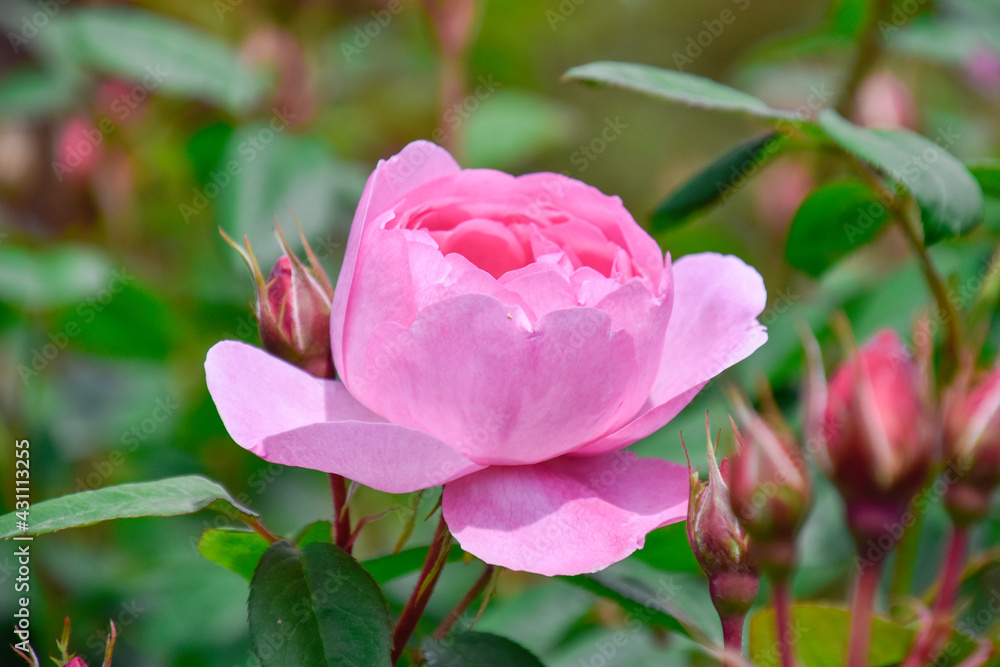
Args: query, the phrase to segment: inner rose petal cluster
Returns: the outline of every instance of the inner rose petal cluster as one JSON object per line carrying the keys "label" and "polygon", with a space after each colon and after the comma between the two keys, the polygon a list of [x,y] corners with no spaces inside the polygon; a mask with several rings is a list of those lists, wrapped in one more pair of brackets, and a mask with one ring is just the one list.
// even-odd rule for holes
{"label": "inner rose petal cluster", "polygon": [[237,443],[269,461],[335,473],[388,493],[404,493],[443,484],[443,515],[462,548],[492,564],[549,575],[598,571],[640,548],[648,531],[685,518],[688,492],[687,468],[662,460],[638,458],[621,450],[665,425],[718,373],[748,356],[767,339],[757,319],[767,298],[760,274],[737,258],[704,252],[671,262],[616,198],[558,173],[538,173],[517,177],[493,170],[461,168],[443,148],[420,140],[378,166],[369,178],[354,219],[331,310],[331,347],[338,380],[318,379],[252,346],[231,340],[216,344],[206,358],[207,383],[227,429]]}

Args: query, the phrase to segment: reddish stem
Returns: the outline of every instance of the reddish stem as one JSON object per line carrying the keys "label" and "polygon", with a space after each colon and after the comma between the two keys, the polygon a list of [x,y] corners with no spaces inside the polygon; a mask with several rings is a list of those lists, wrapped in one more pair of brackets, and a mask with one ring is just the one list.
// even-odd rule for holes
{"label": "reddish stem", "polygon": [[794,655],[794,636],[792,632],[790,601],[790,595],[787,582],[774,583],[773,596],[773,602],[775,610],[776,634],[780,659],[781,667],[795,667],[796,663]]}
{"label": "reddish stem", "polygon": [[439,639],[443,639],[454,624],[484,590],[493,576],[495,566],[487,564],[483,572],[470,589],[438,627],[433,634],[434,638]]}
{"label": "reddish stem", "polygon": [[353,545],[351,525],[347,500],[347,491],[346,480],[340,474],[329,473],[333,502],[333,535],[334,543],[339,547],[350,553]]}
{"label": "reddish stem", "polygon": [[725,653],[723,661],[724,667],[738,667],[742,662],[740,658],[742,655],[743,635],[745,620],[745,615],[739,614],[719,616],[722,624]]}
{"label": "reddish stem", "polygon": [[875,597],[877,592],[881,571],[881,563],[875,563],[862,567],[856,580],[855,585],[847,663],[846,667],[866,667]]}
{"label": "reddish stem", "polygon": [[447,527],[442,516],[439,522],[413,592],[405,604],[393,633],[393,645],[390,662],[395,665],[402,653],[428,603],[438,578],[443,570],[443,561],[448,555],[443,548],[447,538]]}
{"label": "reddish stem", "polygon": [[946,557],[942,567],[941,582],[930,620],[922,629],[902,667],[917,667],[931,663],[941,649],[941,645],[950,633],[951,616],[964,567],[969,535],[966,526],[954,526]]}

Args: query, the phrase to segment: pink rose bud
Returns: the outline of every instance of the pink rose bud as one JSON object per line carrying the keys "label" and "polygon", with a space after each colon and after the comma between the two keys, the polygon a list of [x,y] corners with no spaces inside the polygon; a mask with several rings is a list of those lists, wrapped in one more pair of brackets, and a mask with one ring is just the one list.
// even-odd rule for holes
{"label": "pink rose bud", "polygon": [[926,480],[934,452],[933,429],[927,407],[921,398],[920,379],[912,358],[894,331],[882,330],[839,367],[829,383],[823,428],[826,450],[819,456],[828,474],[846,502],[849,526],[859,544],[881,537],[897,523],[913,496]]}
{"label": "pink rose bud", "polygon": [[1000,56],[990,49],[980,49],[974,53],[965,66],[965,77],[972,85],[985,95],[995,97],[1000,93]]}
{"label": "pink rose bud", "polygon": [[961,393],[947,411],[944,437],[946,454],[953,462],[948,471],[959,476],[952,479],[944,502],[956,524],[969,525],[984,517],[989,507],[990,497],[1000,481],[1000,367],[970,391]]}
{"label": "pink rose bud", "polygon": [[727,484],[729,462],[724,458],[719,465],[708,433],[708,456],[709,474],[707,482],[702,482],[697,471],[690,471],[690,493],[688,505],[687,526],[688,539],[698,563],[708,578],[712,600],[725,625],[727,618],[744,616],[756,598],[759,587],[759,578],[751,552],[750,538],[731,509],[729,488]]}
{"label": "pink rose bud", "polygon": [[73,657],[70,661],[64,664],[64,667],[88,667],[87,663],[81,658],[79,656]]}
{"label": "pink rose bud", "polygon": [[739,447],[738,453],[732,458],[729,484],[731,505],[739,520],[753,541],[758,561],[762,570],[782,580],[791,573],[795,556],[795,539],[811,504],[811,480],[807,465],[791,435],[772,427],[758,415],[741,405],[740,414],[744,428],[742,434],[732,422],[733,431]]}
{"label": "pink rose bud", "polygon": [[59,181],[82,179],[94,171],[99,162],[104,136],[88,116],[76,115],[68,120],[62,129],[57,140],[55,160],[53,169]]}
{"label": "pink rose bud", "polygon": [[880,71],[869,76],[861,85],[856,104],[858,124],[868,127],[901,128],[915,129],[917,122],[916,106],[909,90],[901,81],[888,71]]}
{"label": "pink rose bud", "polygon": [[247,240],[246,252],[237,246],[226,236],[227,241],[241,253],[250,268],[255,280],[256,300],[254,307],[263,348],[317,377],[331,378],[335,376],[330,339],[330,306],[333,296],[333,289],[307,242],[303,239],[311,267],[306,267],[290,249],[280,233],[279,238],[285,253],[276,262],[266,282]]}

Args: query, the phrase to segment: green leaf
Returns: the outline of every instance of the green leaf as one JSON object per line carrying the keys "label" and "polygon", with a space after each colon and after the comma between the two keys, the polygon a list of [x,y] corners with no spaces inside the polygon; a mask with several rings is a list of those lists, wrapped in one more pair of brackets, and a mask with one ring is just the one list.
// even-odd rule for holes
{"label": "green leaf", "polygon": [[639,64],[601,61],[571,68],[564,75],[564,79],[593,84],[608,84],[643,93],[666,100],[691,106],[745,114],[773,122],[804,121],[805,117],[795,113],[772,109],[756,97],[706,78],[682,72],[662,69],[647,65]]}
{"label": "green leaf", "polygon": [[[291,213],[300,221],[307,238],[322,240],[312,246],[322,260],[346,242],[350,221],[365,182],[365,176],[352,165],[335,159],[323,143],[314,137],[291,136],[287,119],[275,115],[271,123],[249,125],[237,128],[229,138],[223,159],[215,171],[215,177],[181,206],[181,218],[190,224],[204,224],[211,220],[211,211],[205,210],[212,199],[216,198],[218,219],[224,230],[236,240],[247,234],[262,266],[270,267],[282,253],[274,237],[275,217],[280,218],[291,247],[297,251],[301,246]],[[229,253],[232,262],[243,270],[238,253]]]}
{"label": "green leaf", "polygon": [[697,641],[710,642],[709,638],[698,628],[697,624],[674,599],[676,583],[671,580],[660,581],[667,587],[654,588],[635,578],[620,576],[606,572],[593,574],[573,576],[564,579],[598,595],[616,601],[632,616],[644,624],[668,629],[681,633]]}
{"label": "green leaf", "polygon": [[389,666],[392,630],[387,602],[377,584],[358,562],[340,548],[328,543],[316,542],[299,549],[286,541],[279,541],[271,546],[263,556],[252,578],[248,603],[251,638],[254,650],[264,667],[320,667],[324,665]]}
{"label": "green leaf", "polygon": [[202,534],[198,544],[198,551],[207,559],[239,575],[250,582],[258,563],[269,547],[269,542],[253,531],[224,528],[222,529],[209,529]]}
{"label": "green leaf", "polygon": [[254,104],[265,90],[265,79],[245,65],[236,50],[210,34],[194,30],[180,23],[149,12],[128,8],[86,8],[67,13],[59,18],[64,37],[69,41],[70,56],[76,61],[107,74],[128,78],[138,82],[148,90],[156,90],[186,98],[197,99],[235,111],[243,110]]}
{"label": "green leaf", "polygon": [[809,195],[799,208],[792,222],[785,253],[786,258],[790,264],[814,277],[818,277],[839,260],[854,250],[872,240],[890,216],[888,211],[868,185],[856,179],[847,179],[826,184]]}
{"label": "green leaf", "polygon": [[70,72],[56,69],[33,69],[12,72],[4,77],[0,84],[0,116],[7,117],[31,118],[60,112],[73,106],[79,89],[80,80]]}
{"label": "green leaf", "polygon": [[727,152],[676,190],[657,208],[652,217],[653,230],[666,230],[681,224],[710,206],[724,201],[748,178],[757,172],[772,157],[779,153],[784,143],[778,134],[772,133],[749,140]]}
{"label": "green leaf", "polygon": [[992,160],[974,164],[968,166],[970,172],[979,184],[984,194],[989,197],[1000,198],[1000,161],[996,160]]}
{"label": "green leaf", "polygon": [[295,540],[296,544],[301,547],[314,542],[321,542],[332,543],[332,527],[329,521],[320,520],[310,524],[303,529]]}
{"label": "green leaf", "polygon": [[[910,191],[921,207],[926,243],[931,244],[950,236],[968,231],[982,221],[984,208],[983,193],[975,179],[966,167],[937,143],[907,130],[893,129],[869,129],[856,126],[832,110],[826,109],[819,114],[819,126],[840,147],[881,172]],[[940,140],[947,143],[949,138],[943,135]]]}
{"label": "green leaf", "polygon": [[85,247],[64,247],[52,250],[34,251],[9,245],[0,245],[0,300],[25,308],[42,309],[71,305],[76,306],[88,298],[97,296],[105,289],[127,282],[131,275],[125,267],[115,270],[104,256]]}
{"label": "green leaf", "polygon": [[155,516],[174,516],[193,513],[206,508],[212,508],[235,518],[249,518],[258,516],[255,512],[241,505],[219,484],[201,476],[180,476],[151,482],[131,483],[78,493],[36,503],[31,506],[26,529],[18,529],[17,524],[20,519],[13,512],[0,517],[0,539],[21,535],[38,535],[75,527],[82,527],[113,519]]}
{"label": "green leaf", "polygon": [[653,531],[647,535],[644,547],[635,553],[635,558],[659,570],[670,572],[681,572],[691,574],[699,574],[701,570],[689,545],[686,529],[686,523],[682,521]]}
{"label": "green leaf", "polygon": [[[843,606],[820,603],[800,603],[792,605],[791,614],[793,635],[798,659],[802,667],[839,667],[845,663],[848,643],[851,611]],[[898,664],[907,655],[915,636],[915,631],[877,616],[873,619],[867,664],[871,667],[880,667]],[[777,667],[778,661],[773,608],[764,608],[751,617],[749,628],[749,654],[753,664],[760,667]],[[950,644],[958,654],[948,653],[952,661],[943,664],[957,664],[974,649],[975,643],[966,636],[954,633]]]}
{"label": "green leaf", "polygon": [[456,123],[465,123],[464,131],[466,136],[468,165],[472,167],[487,167],[495,169],[507,169],[520,165],[541,152],[569,141],[572,135],[574,117],[569,108],[551,98],[517,90],[499,90],[492,92],[488,81],[476,88],[476,95],[468,98],[463,108],[451,112]]}
{"label": "green leaf", "polygon": [[482,632],[469,631],[443,640],[428,638],[421,643],[421,651],[429,667],[466,667],[472,665],[483,667],[516,665],[520,667],[542,667],[543,663],[529,651],[513,641],[500,636]]}

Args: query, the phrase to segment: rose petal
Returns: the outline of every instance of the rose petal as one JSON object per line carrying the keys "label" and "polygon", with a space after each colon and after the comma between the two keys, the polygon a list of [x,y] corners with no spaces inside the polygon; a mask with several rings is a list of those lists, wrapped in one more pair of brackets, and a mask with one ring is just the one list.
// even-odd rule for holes
{"label": "rose petal", "polygon": [[352,223],[331,309],[331,339],[334,362],[341,376],[345,371],[344,338],[344,323],[351,297],[355,289],[354,280],[362,239],[369,223],[385,212],[387,208],[411,190],[429,182],[461,171],[460,167],[446,150],[427,141],[417,141],[409,144],[398,154],[388,160],[380,161],[368,180],[362,195]]}
{"label": "rose petal", "polygon": [[681,411],[707,382],[727,368],[746,358],[767,340],[766,330],[756,319],[766,305],[766,292],[760,275],[738,258],[711,253],[684,256],[673,264],[674,284],[674,300],[658,374],[654,382],[647,408],[631,422],[615,432],[574,452],[580,455],[594,455],[616,450],[629,445],[661,428]]}
{"label": "rose petal", "polygon": [[640,459],[630,452],[620,452],[599,457],[565,457],[531,466],[491,467],[445,485],[443,500],[444,518],[462,548],[487,562],[504,567],[552,576],[596,572],[626,557],[644,544],[645,535],[655,528],[685,519],[689,479],[685,467],[657,459]]}
{"label": "rose petal", "polygon": [[440,485],[483,469],[437,439],[425,433],[394,424],[356,421],[343,421],[313,424],[265,438],[253,452],[265,460],[285,465],[303,467],[330,473],[336,473],[367,486],[389,493],[407,493]]}
{"label": "rose petal", "polygon": [[213,346],[207,354],[205,365],[207,386],[223,422],[233,439],[244,448],[253,449],[266,437],[313,423],[337,420],[354,420],[380,422],[386,421],[358,403],[348,392],[341,382],[317,378],[257,347],[236,341],[222,341]]}
{"label": "rose petal", "polygon": [[389,423],[357,402],[340,382],[316,378],[258,348],[236,341],[222,341],[209,350],[205,365],[208,387],[228,432],[238,444],[268,461],[336,473],[377,489],[393,493],[408,492],[441,484],[481,468],[438,440],[424,433]]}
{"label": "rose petal", "polygon": [[522,310],[485,295],[466,295],[445,300],[421,311],[410,330],[390,322],[379,328],[369,343],[363,387],[350,389],[359,400],[391,421],[432,434],[478,463],[503,465],[534,463],[558,456],[630,419],[647,395],[634,387],[638,372],[633,341],[627,332],[610,332],[611,316],[599,309],[580,307],[549,312],[533,327]]}

